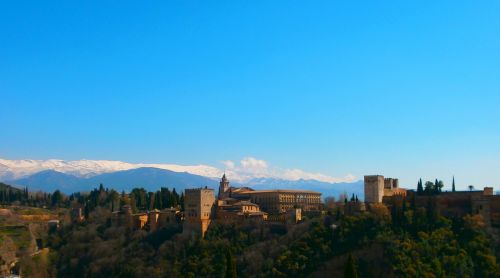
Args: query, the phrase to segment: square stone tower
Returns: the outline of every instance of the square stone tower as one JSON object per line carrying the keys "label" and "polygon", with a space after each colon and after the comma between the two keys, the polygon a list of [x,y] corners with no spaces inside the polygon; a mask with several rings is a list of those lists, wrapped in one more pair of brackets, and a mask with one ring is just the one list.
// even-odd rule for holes
{"label": "square stone tower", "polygon": [[385,183],[384,176],[378,175],[370,175],[368,176],[364,176],[364,184],[365,202],[370,203],[378,203],[382,202],[382,199],[384,195],[384,191]]}
{"label": "square stone tower", "polygon": [[203,238],[213,218],[215,198],[214,190],[206,187],[205,188],[191,189],[185,189],[185,218],[184,229],[188,232],[195,232],[199,233]]}

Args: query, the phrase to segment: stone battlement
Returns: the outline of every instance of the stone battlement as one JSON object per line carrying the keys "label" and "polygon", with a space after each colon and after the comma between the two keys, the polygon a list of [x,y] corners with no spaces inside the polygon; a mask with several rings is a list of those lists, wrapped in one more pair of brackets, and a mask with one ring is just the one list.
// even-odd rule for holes
{"label": "stone battlement", "polygon": [[381,175],[368,175],[364,177],[364,184],[365,202],[370,203],[382,203],[384,196],[401,195],[406,196],[406,189],[399,188],[399,180],[395,178],[385,178]]}

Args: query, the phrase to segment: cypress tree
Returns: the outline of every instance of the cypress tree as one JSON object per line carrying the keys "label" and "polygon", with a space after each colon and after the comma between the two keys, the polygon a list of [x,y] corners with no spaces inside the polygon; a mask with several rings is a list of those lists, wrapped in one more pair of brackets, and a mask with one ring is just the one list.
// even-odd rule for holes
{"label": "cypress tree", "polygon": [[172,201],[171,194],[170,190],[167,187],[164,192],[165,192],[164,195],[165,199],[163,203],[164,203],[167,208],[173,207]]}
{"label": "cypress tree", "polygon": [[344,278],[357,278],[358,276],[354,260],[351,253],[349,253],[346,263],[344,271]]}
{"label": "cypress tree", "polygon": [[179,204],[179,195],[177,193],[175,188],[174,187],[171,194],[172,202],[172,207],[177,207]]}
{"label": "cypress tree", "polygon": [[232,253],[231,255],[231,251],[228,250],[226,256],[226,273],[225,277],[228,278],[236,278],[237,276],[236,265],[235,258],[234,260]]}
{"label": "cypress tree", "polygon": [[161,196],[161,192],[159,191],[158,190],[155,194],[155,208],[160,210],[164,208],[163,205]]}
{"label": "cypress tree", "polygon": [[148,210],[152,210],[156,208],[155,205],[155,193],[151,192],[150,191],[147,195],[148,203]]}
{"label": "cypress tree", "polygon": [[88,220],[90,212],[89,205],[88,206],[88,201],[87,201],[84,208],[84,214],[85,220]]}
{"label": "cypress tree", "polygon": [[424,190],[423,189],[422,179],[420,178],[419,182],[418,180],[417,188],[417,192],[419,195],[423,193]]}
{"label": "cypress tree", "polygon": [[452,192],[455,192],[456,191],[455,186],[455,180],[453,175],[452,188]]}

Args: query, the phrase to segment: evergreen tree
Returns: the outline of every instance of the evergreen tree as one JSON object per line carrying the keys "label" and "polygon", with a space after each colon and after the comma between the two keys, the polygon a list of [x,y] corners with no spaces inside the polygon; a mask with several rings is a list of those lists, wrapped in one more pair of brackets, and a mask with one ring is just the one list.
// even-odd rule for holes
{"label": "evergreen tree", "polygon": [[119,198],[120,204],[119,210],[122,206],[126,205],[126,201],[125,200],[126,194],[124,190],[122,190],[121,197]]}
{"label": "evergreen tree", "polygon": [[177,193],[175,188],[173,188],[171,196],[172,201],[171,206],[173,207],[177,207],[179,204],[179,195]]}
{"label": "evergreen tree", "polygon": [[429,181],[428,181],[425,183],[425,187],[424,191],[426,194],[427,195],[432,195],[434,193],[435,187],[434,183],[433,183]]}
{"label": "evergreen tree", "polygon": [[439,182],[437,178],[436,177],[434,185],[434,190],[432,191],[436,194],[439,193],[440,189],[439,191]]}
{"label": "evergreen tree", "polygon": [[160,191],[156,191],[154,198],[155,202],[155,205],[154,205],[156,209],[160,210],[164,208],[163,205],[161,196],[161,192]]}
{"label": "evergreen tree", "polygon": [[181,192],[180,201],[181,210],[185,211],[183,210],[185,210],[184,203],[184,197],[185,199],[184,194],[184,192]]}
{"label": "evergreen tree", "polygon": [[52,198],[52,200],[51,205],[55,207],[59,207],[63,199],[63,197],[62,193],[58,190],[57,190],[53,193]]}
{"label": "evergreen tree", "polygon": [[225,277],[228,278],[235,278],[237,277],[236,262],[230,250],[228,250],[226,256],[226,273]]}
{"label": "evergreen tree", "polygon": [[444,184],[442,180],[439,180],[435,185],[436,189],[436,193],[438,193],[442,192],[442,188],[444,187]]}
{"label": "evergreen tree", "polygon": [[358,276],[354,260],[351,253],[349,253],[346,263],[344,271],[344,278],[357,278]]}
{"label": "evergreen tree", "polygon": [[115,203],[116,203],[120,200],[120,196],[118,192],[112,189],[108,191],[108,202],[112,203],[111,204],[111,210],[114,211],[115,209]]}
{"label": "evergreen tree", "polygon": [[455,186],[455,180],[453,175],[452,186],[452,192],[455,192],[456,191]]}
{"label": "evergreen tree", "polygon": [[130,197],[130,205],[133,213],[134,211],[134,213],[137,212],[137,208],[136,201],[135,197],[132,194]]}
{"label": "evergreen tree", "polygon": [[170,192],[168,188],[162,187],[161,186],[161,190],[160,188],[162,203],[164,208],[170,208],[172,206],[170,196]]}
{"label": "evergreen tree", "polygon": [[88,220],[90,212],[90,210],[89,206],[88,201],[85,203],[84,212],[84,216],[86,220]]}
{"label": "evergreen tree", "polygon": [[419,195],[423,193],[424,191],[421,177],[420,180],[418,182],[417,188],[417,192]]}
{"label": "evergreen tree", "polygon": [[153,192],[149,192],[147,196],[148,196],[148,210],[152,211],[155,207],[155,194]]}
{"label": "evergreen tree", "polygon": [[132,199],[132,196],[135,201],[135,205],[138,210],[147,210],[149,207],[149,203],[148,192],[143,188],[135,188],[131,191],[130,196]]}

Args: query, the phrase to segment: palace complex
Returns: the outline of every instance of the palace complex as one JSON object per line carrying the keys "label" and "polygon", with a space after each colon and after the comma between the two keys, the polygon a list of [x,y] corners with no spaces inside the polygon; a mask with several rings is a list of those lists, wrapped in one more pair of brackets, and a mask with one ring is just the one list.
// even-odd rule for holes
{"label": "palace complex", "polygon": [[125,205],[119,211],[113,212],[115,221],[119,224],[138,229],[146,229],[152,231],[165,226],[182,224],[186,233],[197,233],[204,236],[212,222],[227,223],[243,223],[254,222],[261,223],[265,221],[294,224],[301,220],[303,213],[318,213],[322,210],[321,199],[321,193],[307,190],[256,190],[246,187],[231,187],[225,173],[220,182],[219,191],[216,199],[214,188],[201,188],[185,189],[184,211],[182,212],[175,208],[160,210],[153,210],[146,212],[133,213],[131,206]]}
{"label": "palace complex", "polygon": [[[226,223],[284,223],[293,224],[301,220],[303,214],[317,214],[322,211],[321,193],[308,190],[255,190],[248,187],[231,187],[225,173],[220,180],[217,197],[214,189],[205,187],[185,190],[184,212],[174,208],[136,213],[132,213],[131,206],[123,206],[120,211],[114,212],[116,221],[124,225],[138,229],[156,230],[160,227],[171,225],[183,225],[183,230],[187,233],[196,233],[204,236],[209,227],[213,222]],[[364,202],[353,195],[350,200],[339,200],[338,204],[347,216],[362,213],[368,210],[375,204],[383,204],[391,207],[405,200],[415,207],[427,208],[431,206],[445,216],[452,217],[462,217],[468,214],[480,214],[489,227],[500,228],[500,195],[494,195],[492,187],[485,187],[482,191],[477,190],[427,193],[404,189],[399,187],[399,180],[394,178],[386,178],[380,175],[364,176]],[[81,219],[81,212],[75,212],[75,219]]]}
{"label": "palace complex", "polygon": [[256,190],[246,187],[242,187],[238,188],[229,186],[229,182],[224,174],[221,180],[219,190],[219,200],[224,200],[228,198],[232,198],[240,200],[247,200],[260,206],[261,209],[266,212],[272,214],[277,214],[284,213],[295,208],[299,208],[305,211],[317,211],[321,210],[321,193],[315,191],[305,190]]}
{"label": "palace complex", "polygon": [[[202,188],[196,189],[187,189],[185,196],[186,207],[185,227],[188,231],[194,230],[203,236],[212,220],[224,223],[236,223],[256,221],[258,222],[267,221],[277,221],[291,223],[295,223],[301,220],[302,212],[321,212],[321,193],[313,191],[303,190],[256,190],[246,187],[231,187],[225,173],[221,179],[216,203],[213,189]],[[202,212],[198,204],[207,210]],[[193,210],[187,205],[188,203],[192,206]],[[193,212],[201,212],[199,215]],[[206,196],[201,198],[197,196]]]}

